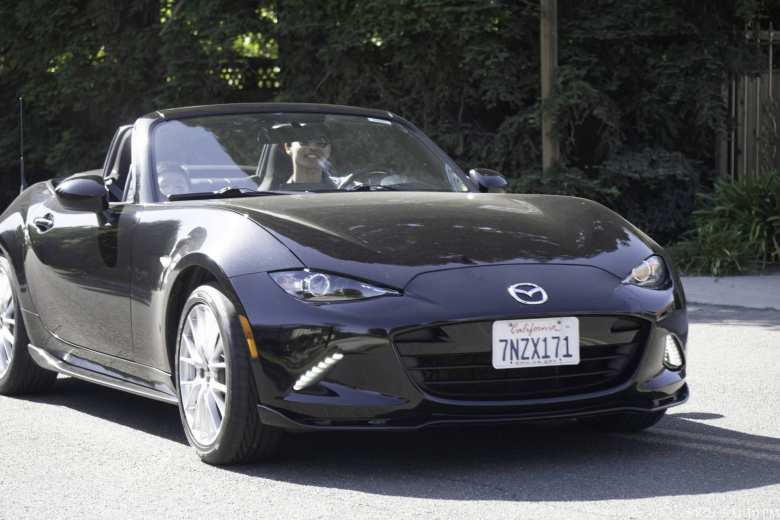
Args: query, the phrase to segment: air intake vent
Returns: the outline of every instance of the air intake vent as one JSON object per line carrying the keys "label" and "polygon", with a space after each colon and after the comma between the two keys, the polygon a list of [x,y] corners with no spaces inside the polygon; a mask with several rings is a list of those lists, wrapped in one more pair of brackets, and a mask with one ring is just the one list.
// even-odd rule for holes
{"label": "air intake vent", "polygon": [[520,368],[495,370],[491,361],[491,339],[492,321],[457,324],[422,329],[395,335],[394,344],[411,379],[427,393],[445,398],[476,400],[513,400],[574,395],[618,386],[627,380],[637,367],[649,325],[642,320],[625,317],[601,316],[580,317],[581,363],[573,366]]}

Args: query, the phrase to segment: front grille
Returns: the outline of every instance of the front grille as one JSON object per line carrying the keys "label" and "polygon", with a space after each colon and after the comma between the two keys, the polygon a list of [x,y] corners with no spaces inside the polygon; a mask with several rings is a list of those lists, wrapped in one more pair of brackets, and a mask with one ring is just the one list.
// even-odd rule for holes
{"label": "front grille", "polygon": [[564,396],[610,388],[622,384],[633,374],[639,361],[649,325],[646,321],[622,316],[578,316],[580,328],[580,364],[568,366],[494,369],[492,365],[491,345],[492,321],[456,324],[425,328],[399,334],[394,337],[394,343],[407,372],[417,385],[430,394],[450,399],[493,400],[528,399]]}

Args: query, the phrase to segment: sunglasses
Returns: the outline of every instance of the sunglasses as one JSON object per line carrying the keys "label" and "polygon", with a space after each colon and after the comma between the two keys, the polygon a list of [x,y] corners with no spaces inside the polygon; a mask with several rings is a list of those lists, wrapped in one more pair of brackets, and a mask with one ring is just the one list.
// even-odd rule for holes
{"label": "sunglasses", "polygon": [[330,141],[324,138],[317,138],[319,139],[308,140],[304,140],[298,141],[300,144],[300,146],[311,147],[319,147],[323,148],[330,145]]}

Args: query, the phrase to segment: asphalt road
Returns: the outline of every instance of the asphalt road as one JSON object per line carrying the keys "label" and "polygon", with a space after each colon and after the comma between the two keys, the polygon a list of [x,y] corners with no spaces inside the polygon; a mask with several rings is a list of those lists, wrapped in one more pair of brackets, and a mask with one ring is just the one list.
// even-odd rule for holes
{"label": "asphalt road", "polygon": [[780,312],[699,306],[692,309],[692,329],[689,353],[691,401],[673,410],[658,426],[642,434],[601,436],[567,422],[543,425],[439,430],[407,434],[314,434],[289,438],[284,459],[270,464],[219,469],[202,464],[188,448],[174,407],[64,378],[52,394],[24,399],[0,398],[0,519],[39,518],[284,518],[413,517],[436,518],[645,518],[652,517],[780,520]]}

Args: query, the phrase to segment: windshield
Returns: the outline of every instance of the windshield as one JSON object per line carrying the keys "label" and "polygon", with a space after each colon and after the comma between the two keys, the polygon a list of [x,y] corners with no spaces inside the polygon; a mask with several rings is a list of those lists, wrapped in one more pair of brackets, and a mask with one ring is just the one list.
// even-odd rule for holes
{"label": "windshield", "polygon": [[155,128],[153,138],[153,171],[156,176],[156,185],[162,199],[182,194],[271,191],[376,191],[393,190],[470,191],[463,175],[454,164],[432,150],[407,127],[389,120],[358,116],[315,114],[243,114],[192,118],[163,122]]}

